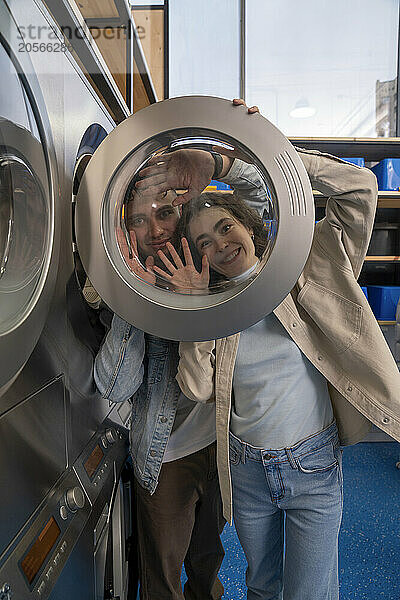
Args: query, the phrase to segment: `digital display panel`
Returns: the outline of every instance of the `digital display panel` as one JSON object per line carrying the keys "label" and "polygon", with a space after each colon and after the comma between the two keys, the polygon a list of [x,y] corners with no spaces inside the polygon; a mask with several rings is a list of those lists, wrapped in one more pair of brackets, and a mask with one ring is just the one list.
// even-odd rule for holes
{"label": "digital display panel", "polygon": [[46,524],[29,551],[21,562],[21,566],[24,573],[28,580],[29,584],[33,581],[50,551],[51,551],[61,532],[53,516]]}
{"label": "digital display panel", "polygon": [[100,446],[97,444],[86,461],[85,461],[84,466],[86,473],[91,479],[96,470],[104,455],[104,454]]}

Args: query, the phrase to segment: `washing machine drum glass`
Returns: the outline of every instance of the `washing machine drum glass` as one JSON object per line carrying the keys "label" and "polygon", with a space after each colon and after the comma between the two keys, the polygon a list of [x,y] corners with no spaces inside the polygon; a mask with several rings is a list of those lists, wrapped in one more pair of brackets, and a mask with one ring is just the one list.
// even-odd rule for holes
{"label": "washing machine drum glass", "polygon": [[0,225],[1,229],[0,238],[1,249],[0,268],[0,285],[1,313],[0,332],[6,331],[20,320],[30,302],[39,280],[44,259],[45,243],[47,228],[47,218],[46,205],[41,186],[35,175],[26,161],[12,153],[5,151],[0,157]]}
{"label": "washing machine drum glass", "polygon": [[[85,173],[77,198],[77,238],[82,260],[91,281],[106,303],[120,316],[140,329],[165,338],[180,340],[200,340],[226,336],[248,327],[273,310],[292,288],[302,270],[310,248],[314,221],[313,200],[308,178],[297,152],[277,129],[260,115],[248,115],[244,107],[233,107],[229,101],[214,98],[186,97],[159,103],[132,116],[114,130],[96,152]],[[223,178],[212,179],[214,173],[222,170]]]}
{"label": "washing machine drum glass", "polygon": [[50,231],[50,214],[49,189],[46,160],[35,114],[20,76],[2,46],[0,46],[0,69],[2,73],[4,94],[0,94],[0,335],[7,333],[20,324],[35,304],[44,274],[45,258],[48,251]]}

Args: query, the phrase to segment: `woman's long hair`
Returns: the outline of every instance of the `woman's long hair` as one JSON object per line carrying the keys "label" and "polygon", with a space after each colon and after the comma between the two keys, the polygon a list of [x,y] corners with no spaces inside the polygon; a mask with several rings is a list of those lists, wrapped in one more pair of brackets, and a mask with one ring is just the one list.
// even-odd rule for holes
{"label": "woman's long hair", "polygon": [[[174,234],[173,244],[175,248],[181,248],[181,240],[183,236],[187,238],[192,255],[194,263],[197,269],[201,271],[201,256],[198,252],[190,236],[190,226],[191,222],[199,213],[212,207],[222,208],[236,220],[249,230],[253,231],[254,238],[255,254],[258,258],[261,258],[268,243],[266,230],[261,216],[253,209],[246,204],[246,202],[235,193],[232,194],[215,191],[217,192],[204,192],[191,200],[183,206],[182,214]],[[226,281],[226,277],[210,268],[210,287],[223,281]]]}

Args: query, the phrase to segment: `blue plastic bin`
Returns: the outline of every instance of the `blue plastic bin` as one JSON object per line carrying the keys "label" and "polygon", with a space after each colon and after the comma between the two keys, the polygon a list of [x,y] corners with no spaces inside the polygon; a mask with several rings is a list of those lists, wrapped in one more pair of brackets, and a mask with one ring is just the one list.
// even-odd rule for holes
{"label": "blue plastic bin", "polygon": [[361,289],[366,297],[368,301],[368,292],[367,287],[363,287],[362,285]]}
{"label": "blue plastic bin", "polygon": [[376,175],[378,182],[378,186],[379,190],[396,191],[400,190],[400,159],[396,158],[388,158],[381,161],[371,169]]}
{"label": "blue plastic bin", "polygon": [[215,190],[221,191],[228,190],[232,190],[232,188],[227,184],[217,180],[211,180],[211,181],[208,187],[207,185],[206,191],[217,191]]}
{"label": "blue plastic bin", "polygon": [[395,321],[396,309],[400,296],[400,286],[378,286],[373,285],[371,286],[367,286],[368,290],[368,299],[375,316],[378,320],[391,321]]}
{"label": "blue plastic bin", "polygon": [[363,167],[365,166],[365,162],[364,158],[360,157],[353,157],[349,158],[342,158],[342,160],[349,162],[358,166]]}

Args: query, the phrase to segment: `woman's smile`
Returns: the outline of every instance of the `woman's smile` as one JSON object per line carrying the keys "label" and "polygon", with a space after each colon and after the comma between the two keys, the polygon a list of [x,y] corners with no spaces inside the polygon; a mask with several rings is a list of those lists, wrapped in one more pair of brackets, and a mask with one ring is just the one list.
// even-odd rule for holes
{"label": "woman's smile", "polygon": [[236,277],[246,271],[257,262],[254,244],[251,236],[253,232],[238,221],[225,209],[212,206],[203,210],[193,218],[190,224],[190,235],[200,255],[207,255],[211,268],[229,278]]}

